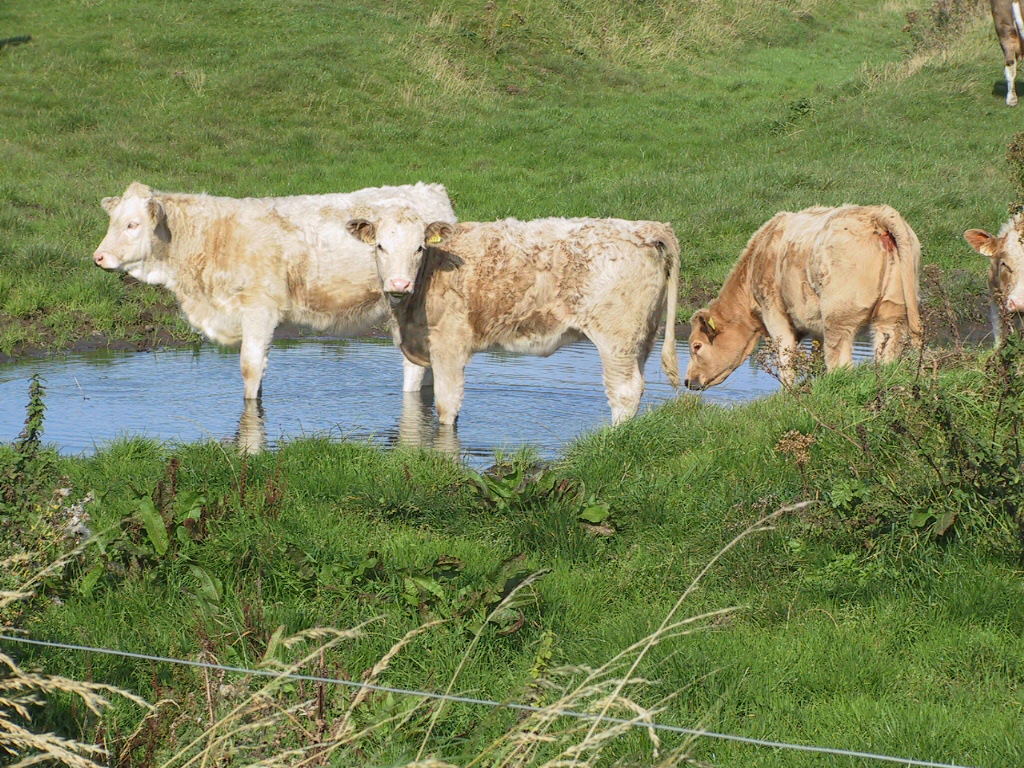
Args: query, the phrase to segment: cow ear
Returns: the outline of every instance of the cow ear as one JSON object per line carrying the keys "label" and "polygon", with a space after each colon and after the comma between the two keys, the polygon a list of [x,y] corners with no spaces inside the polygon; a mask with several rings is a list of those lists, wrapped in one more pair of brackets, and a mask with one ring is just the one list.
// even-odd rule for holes
{"label": "cow ear", "polygon": [[445,222],[435,221],[426,227],[424,235],[424,243],[430,246],[443,246],[450,238],[454,233],[454,227],[450,224]]}
{"label": "cow ear", "polygon": [[717,324],[708,309],[702,309],[695,313],[691,319],[691,325],[695,325],[699,324],[701,331],[712,341],[718,333]]}
{"label": "cow ear", "polygon": [[154,198],[150,198],[146,202],[147,213],[155,224],[163,223],[165,219],[165,213],[162,204]]}
{"label": "cow ear", "polygon": [[347,222],[346,227],[350,234],[357,239],[364,243],[372,245],[376,243],[376,228],[373,223],[365,219],[354,219]]}
{"label": "cow ear", "polygon": [[104,197],[101,202],[102,207],[109,213],[121,202],[122,198],[118,196],[114,197]]}
{"label": "cow ear", "polygon": [[963,237],[976,252],[989,257],[993,257],[998,253],[999,238],[995,237],[988,232],[980,229],[971,229],[964,232]]}

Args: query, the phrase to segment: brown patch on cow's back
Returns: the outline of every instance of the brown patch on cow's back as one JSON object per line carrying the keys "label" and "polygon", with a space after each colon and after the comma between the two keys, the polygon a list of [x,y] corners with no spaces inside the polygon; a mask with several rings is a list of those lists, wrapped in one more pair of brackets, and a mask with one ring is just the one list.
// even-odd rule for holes
{"label": "brown patch on cow's back", "polygon": [[295,222],[284,216],[274,208],[270,207],[267,211],[266,215],[259,220],[287,232],[291,233],[299,231],[300,227]]}

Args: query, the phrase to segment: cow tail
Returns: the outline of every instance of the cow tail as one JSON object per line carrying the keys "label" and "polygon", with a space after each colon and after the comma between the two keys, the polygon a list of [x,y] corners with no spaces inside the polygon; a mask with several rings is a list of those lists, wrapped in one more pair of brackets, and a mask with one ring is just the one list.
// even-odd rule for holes
{"label": "cow tail", "polygon": [[898,265],[906,311],[910,340],[915,348],[920,348],[923,343],[923,332],[918,299],[919,273],[921,254],[921,247],[918,237],[898,212],[888,207],[880,217],[879,223],[891,234],[896,243]]}
{"label": "cow tail", "polygon": [[681,379],[676,345],[675,330],[679,283],[680,248],[671,226],[666,224],[664,227],[665,231],[659,241],[659,248],[669,259],[669,272],[666,290],[666,318],[661,360],[662,367],[673,387],[678,388],[681,384]]}

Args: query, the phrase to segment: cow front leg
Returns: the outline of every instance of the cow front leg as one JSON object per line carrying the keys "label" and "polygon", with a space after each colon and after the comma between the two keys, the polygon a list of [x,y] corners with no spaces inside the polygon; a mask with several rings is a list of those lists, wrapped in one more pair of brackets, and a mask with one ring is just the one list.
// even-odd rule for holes
{"label": "cow front leg", "polygon": [[447,358],[437,355],[432,355],[432,367],[434,374],[434,392],[439,421],[441,425],[454,425],[459,413],[464,394],[465,366],[469,359],[459,356],[455,356]]}
{"label": "cow front leg", "polygon": [[763,312],[762,320],[769,338],[774,345],[778,361],[778,377],[781,384],[786,388],[791,388],[795,382],[795,372],[793,364],[793,359],[797,351],[798,340],[788,316],[782,311],[772,308]]}
{"label": "cow front leg", "polygon": [[433,385],[433,376],[430,369],[413,363],[407,359],[403,357],[403,392],[416,392],[424,387]]}
{"label": "cow front leg", "polygon": [[1018,103],[1018,97],[1016,92],[1015,83],[1017,68],[1017,63],[1015,59],[1012,61],[1008,61],[1004,69],[1007,90],[1006,101],[1006,106],[1016,106]]}
{"label": "cow front leg", "polygon": [[244,396],[246,400],[257,400],[261,395],[263,378],[267,364],[269,347],[272,339],[273,331],[277,324],[277,317],[271,312],[250,311],[245,314],[242,321],[242,338],[240,354],[240,364],[244,387]]}

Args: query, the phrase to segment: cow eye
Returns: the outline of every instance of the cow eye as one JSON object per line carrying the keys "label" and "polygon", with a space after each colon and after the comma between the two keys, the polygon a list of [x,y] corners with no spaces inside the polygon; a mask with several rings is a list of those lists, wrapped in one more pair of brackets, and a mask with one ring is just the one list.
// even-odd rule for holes
{"label": "cow eye", "polygon": [[701,349],[703,345],[698,342],[693,344],[693,352],[697,352]]}
{"label": "cow eye", "polygon": [[422,253],[425,251],[425,247],[422,245],[420,245],[417,250],[417,253]]}
{"label": "cow eye", "polygon": [[135,221],[130,221],[127,225],[127,229],[134,229],[138,227],[139,226],[139,222]]}
{"label": "cow eye", "polygon": [[378,243],[377,245],[376,243],[376,249],[380,251],[383,251],[383,249],[382,245]]}

